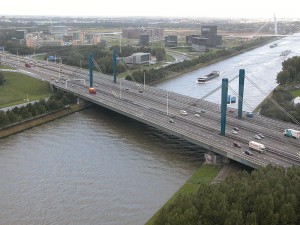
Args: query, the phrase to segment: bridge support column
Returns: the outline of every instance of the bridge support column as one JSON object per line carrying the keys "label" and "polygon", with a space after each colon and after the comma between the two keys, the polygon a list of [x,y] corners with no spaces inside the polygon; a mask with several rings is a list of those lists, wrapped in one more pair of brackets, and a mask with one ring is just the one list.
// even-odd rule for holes
{"label": "bridge support column", "polygon": [[220,134],[224,136],[225,136],[226,121],[227,105],[228,87],[228,80],[227,78],[223,78],[222,81],[222,85],[221,102],[221,130]]}
{"label": "bridge support column", "polygon": [[240,69],[239,72],[239,88],[238,105],[238,118],[242,119],[243,103],[244,86],[245,73],[245,70],[244,69]]}
{"label": "bridge support column", "polygon": [[219,165],[226,164],[230,163],[230,159],[225,156],[220,155],[215,153],[211,151],[208,152],[204,154],[205,162],[210,164]]}
{"label": "bridge support column", "polygon": [[113,71],[114,79],[114,83],[116,83],[117,68],[117,56],[116,49],[114,49],[113,52]]}
{"label": "bridge support column", "polygon": [[90,83],[90,87],[93,87],[93,53],[90,53],[89,56],[89,73]]}

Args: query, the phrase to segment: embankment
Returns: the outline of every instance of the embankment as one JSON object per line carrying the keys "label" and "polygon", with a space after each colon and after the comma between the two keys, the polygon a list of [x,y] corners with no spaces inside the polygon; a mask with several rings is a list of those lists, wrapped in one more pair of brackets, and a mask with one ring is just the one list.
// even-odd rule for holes
{"label": "embankment", "polygon": [[37,117],[8,126],[1,129],[0,130],[0,139],[9,136],[23,131],[42,124],[52,121],[56,119],[70,114],[84,109],[88,107],[89,107],[89,105],[83,104],[74,104],[76,105],[71,105],[71,106],[58,111],[52,112],[48,114],[41,115]]}
{"label": "embankment", "polygon": [[192,176],[172,197],[166,202],[158,212],[154,214],[154,216],[144,225],[152,225],[157,218],[160,212],[165,208],[169,207],[174,201],[177,197],[177,196],[181,194],[183,195],[187,195],[192,193],[198,190],[199,186],[202,184],[208,184],[212,182],[219,172],[221,168],[221,166],[210,165],[208,164],[203,164]]}

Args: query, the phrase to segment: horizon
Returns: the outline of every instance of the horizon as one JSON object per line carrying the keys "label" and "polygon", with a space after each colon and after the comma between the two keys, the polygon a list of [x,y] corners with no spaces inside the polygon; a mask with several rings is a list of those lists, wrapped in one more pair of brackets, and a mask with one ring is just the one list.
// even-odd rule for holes
{"label": "horizon", "polygon": [[24,1],[17,0],[13,1],[4,1],[1,5],[0,16],[31,16],[60,17],[78,17],[95,18],[108,17],[119,18],[130,17],[175,18],[204,18],[235,19],[266,19],[274,18],[274,12],[277,18],[296,20],[300,18],[297,8],[297,0],[292,0],[280,1],[276,0],[271,3],[265,3],[259,0],[246,1],[230,0],[224,2],[216,0],[212,0],[203,4],[195,0],[188,0],[183,4],[179,5],[176,3],[165,2],[156,0],[152,0],[146,7],[136,0],[132,0],[128,2],[117,0],[113,2],[102,2],[100,3],[95,0],[90,0],[88,4],[76,4],[58,1],[59,0],[44,0],[42,4],[34,0],[30,0]]}

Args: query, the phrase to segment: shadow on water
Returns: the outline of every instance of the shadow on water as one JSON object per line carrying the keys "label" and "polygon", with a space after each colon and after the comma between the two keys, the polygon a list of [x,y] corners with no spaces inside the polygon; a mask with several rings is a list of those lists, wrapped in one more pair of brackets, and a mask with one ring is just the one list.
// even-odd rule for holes
{"label": "shadow on water", "polygon": [[[156,128],[140,122],[115,112],[105,108],[99,106],[95,106],[87,112],[98,115],[93,115],[101,121],[101,123],[105,123],[109,124],[110,128],[117,134],[121,136],[125,131],[126,135],[126,140],[122,141],[133,142],[146,146],[152,146],[152,148],[146,150],[152,153],[156,153],[160,155],[163,153],[168,155],[173,154],[181,158],[190,162],[204,162],[204,153],[207,151],[203,148],[194,144],[170,134],[164,132]],[[163,149],[163,152],[158,153],[157,150],[162,151]]]}

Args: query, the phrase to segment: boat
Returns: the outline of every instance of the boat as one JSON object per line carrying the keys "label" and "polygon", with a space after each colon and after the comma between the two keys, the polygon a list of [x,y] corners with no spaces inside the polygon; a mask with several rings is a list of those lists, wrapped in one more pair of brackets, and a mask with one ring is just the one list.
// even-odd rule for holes
{"label": "boat", "polygon": [[269,46],[271,47],[269,48],[273,48],[278,46],[277,43],[275,43]]}
{"label": "boat", "polygon": [[287,50],[283,51],[280,55],[281,56],[286,56],[291,53],[291,50]]}
{"label": "boat", "polygon": [[204,83],[214,78],[219,76],[220,74],[220,72],[218,71],[212,71],[212,72],[202,77],[200,77],[197,79],[198,83]]}

